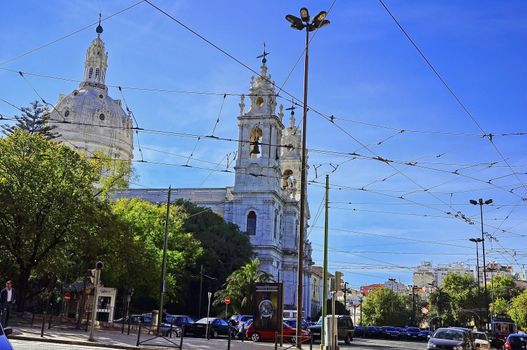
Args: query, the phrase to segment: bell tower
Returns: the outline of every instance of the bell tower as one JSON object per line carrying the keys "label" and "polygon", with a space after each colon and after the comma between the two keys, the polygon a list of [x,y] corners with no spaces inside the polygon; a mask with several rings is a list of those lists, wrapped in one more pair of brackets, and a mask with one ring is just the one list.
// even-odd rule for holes
{"label": "bell tower", "polygon": [[280,191],[280,163],[282,131],[284,127],[282,123],[283,111],[281,105],[277,116],[276,111],[276,98],[275,85],[267,71],[266,60],[267,54],[264,49],[264,54],[258,57],[263,57],[259,76],[251,78],[249,93],[249,108],[245,112],[245,106],[246,97],[242,94],[240,104],[240,114],[238,118],[239,135],[238,150],[238,155],[236,164],[235,191]]}
{"label": "bell tower", "polygon": [[108,54],[105,50],[105,45],[100,36],[103,32],[103,28],[101,25],[101,16],[99,13],[99,24],[96,29],[97,37],[92,42],[86,53],[84,76],[84,80],[81,86],[86,86],[86,85],[100,88],[106,90],[105,81],[105,76],[108,66],[107,62],[108,58]]}

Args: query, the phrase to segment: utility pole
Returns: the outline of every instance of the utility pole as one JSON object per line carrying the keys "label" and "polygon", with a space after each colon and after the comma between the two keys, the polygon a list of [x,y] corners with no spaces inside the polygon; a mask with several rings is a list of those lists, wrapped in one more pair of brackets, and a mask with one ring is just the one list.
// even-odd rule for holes
{"label": "utility pole", "polygon": [[164,295],[166,290],[166,266],[167,262],[166,262],[168,235],[168,231],[170,216],[170,206],[171,190],[171,186],[169,186],[167,198],[167,203],[165,224],[164,233],[163,254],[162,261],[161,284],[160,303],[158,319],[157,330],[157,335],[161,335],[160,334],[161,325],[163,322]]}
{"label": "utility pole", "polygon": [[325,214],[324,233],[324,237],[323,270],[323,280],[322,303],[322,311],[321,344],[321,349],[323,349],[325,344],[325,325],[326,321],[327,309],[328,273],[328,243],[329,209],[328,211],[329,203],[329,176],[327,173],[325,184]]}
{"label": "utility pole", "polygon": [[347,286],[348,282],[344,282],[344,304],[346,311],[347,309]]}
{"label": "utility pole", "polygon": [[198,312],[198,319],[201,318],[201,313],[202,297],[203,279],[203,264],[201,264],[200,267],[200,282],[199,293]]}

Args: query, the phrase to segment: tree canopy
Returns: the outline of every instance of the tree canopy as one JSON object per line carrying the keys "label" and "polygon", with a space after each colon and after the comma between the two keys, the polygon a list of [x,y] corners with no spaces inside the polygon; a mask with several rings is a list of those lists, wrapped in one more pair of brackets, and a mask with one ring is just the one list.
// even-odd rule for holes
{"label": "tree canopy", "polygon": [[224,297],[228,295],[231,300],[230,308],[231,306],[233,313],[246,314],[252,314],[253,310],[253,296],[256,283],[265,282],[269,282],[272,276],[265,272],[260,270],[260,263],[258,259],[254,259],[241,268],[233,272],[227,279],[227,284],[225,288],[217,291],[214,296],[215,298],[213,305],[220,305],[223,303]]}
{"label": "tree canopy", "polygon": [[363,323],[366,325],[377,325],[404,326],[410,323],[412,309],[408,302],[408,298],[404,295],[395,292],[388,288],[384,287],[383,288],[373,289],[364,299],[363,306]]}
{"label": "tree canopy", "polygon": [[526,290],[514,298],[511,303],[509,313],[512,319],[516,324],[518,328],[525,329],[527,328],[527,290]]}
{"label": "tree canopy", "polygon": [[35,101],[30,104],[30,107],[21,107],[21,116],[15,116],[16,121],[15,125],[1,125],[5,135],[13,133],[17,130],[22,130],[32,134],[40,135],[48,139],[52,139],[56,138],[60,135],[53,130],[57,127],[53,125],[49,125],[50,114],[39,101]]}
{"label": "tree canopy", "polygon": [[93,184],[99,177],[93,166],[79,155],[67,147],[50,141],[40,134],[33,134],[20,130],[15,130],[12,134],[0,140],[0,202],[2,206],[0,213],[0,247],[4,262],[9,262],[10,269],[7,274],[17,277],[18,297],[23,302],[30,274],[51,270],[62,263],[61,258],[64,251],[71,250],[86,233],[96,226],[93,219],[98,209],[98,202],[93,193]]}

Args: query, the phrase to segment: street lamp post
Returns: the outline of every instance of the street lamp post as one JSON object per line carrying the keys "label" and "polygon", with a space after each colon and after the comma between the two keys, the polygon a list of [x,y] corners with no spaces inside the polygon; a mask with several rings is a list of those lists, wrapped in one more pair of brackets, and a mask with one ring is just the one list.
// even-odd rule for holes
{"label": "street lamp post", "polygon": [[[485,249],[484,225],[483,220],[483,205],[489,205],[493,203],[493,199],[483,200],[481,197],[477,200],[469,200],[470,204],[475,205],[479,205],[480,209],[481,234],[483,265],[484,284],[485,302],[486,314],[488,317],[489,309],[489,304],[487,290],[486,262]],[[478,273],[479,275],[479,270]]]}
{"label": "street lamp post", "polygon": [[[479,257],[479,248],[478,243],[482,242],[484,241],[480,238],[470,238],[469,241],[474,242],[476,245],[476,253],[477,261],[476,265],[477,277],[477,281],[478,297],[478,301],[481,295],[480,284],[480,276]],[[480,326],[481,328],[481,323]]]}
{"label": "street lamp post", "polygon": [[211,302],[212,292],[208,292],[207,295],[208,295],[208,299],[207,316],[206,333],[206,339],[209,340],[209,327],[210,319],[209,321],[210,312],[210,308]]}
{"label": "street lamp post", "polygon": [[407,287],[411,288],[412,298],[412,309],[411,322],[411,326],[415,326],[415,324],[416,316],[415,318],[416,312],[416,305],[415,294],[415,290],[416,286],[414,285],[410,285]]}
{"label": "street lamp post", "polygon": [[[285,16],[286,20],[291,23],[291,27],[297,30],[306,30],[305,56],[304,73],[304,89],[302,135],[301,181],[300,196],[300,210],[298,250],[298,262],[297,293],[297,325],[301,325],[302,319],[303,293],[303,274],[304,244],[306,192],[306,141],[307,119],[308,74],[309,50],[309,33],[331,23],[326,19],[327,12],[323,11],[319,12],[314,18],[311,23],[308,9],[304,7],[300,9],[300,18],[289,14]],[[296,347],[301,348],[301,327],[297,327],[296,335]]]}

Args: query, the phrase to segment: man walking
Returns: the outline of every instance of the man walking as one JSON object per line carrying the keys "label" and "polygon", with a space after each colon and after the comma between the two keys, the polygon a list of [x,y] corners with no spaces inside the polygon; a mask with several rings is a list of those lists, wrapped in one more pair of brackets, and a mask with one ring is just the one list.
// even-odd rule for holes
{"label": "man walking", "polygon": [[0,306],[3,316],[1,321],[3,326],[6,327],[9,319],[12,307],[16,301],[16,294],[15,290],[12,286],[12,281],[8,280],[6,283],[6,287],[0,291]]}

